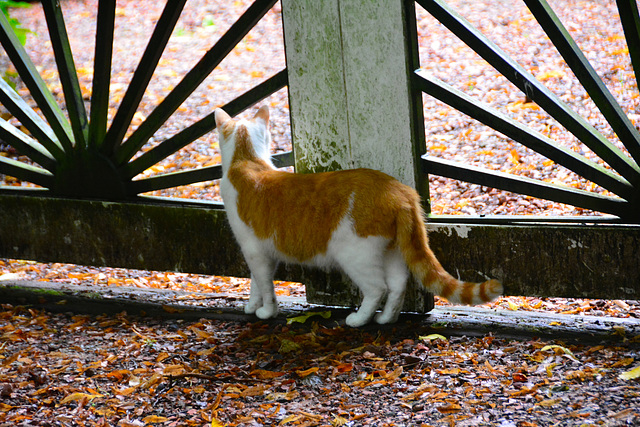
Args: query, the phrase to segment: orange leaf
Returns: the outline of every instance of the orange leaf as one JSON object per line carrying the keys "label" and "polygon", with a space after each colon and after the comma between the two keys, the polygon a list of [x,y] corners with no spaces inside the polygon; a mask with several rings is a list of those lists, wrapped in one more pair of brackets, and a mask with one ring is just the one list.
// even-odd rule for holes
{"label": "orange leaf", "polygon": [[100,394],[90,394],[86,393],[76,392],[77,393],[72,393],[60,401],[60,404],[64,404],[73,401],[81,400],[85,399],[90,400],[103,396]]}
{"label": "orange leaf", "polygon": [[306,370],[300,371],[296,371],[296,374],[300,375],[299,376],[304,378],[305,377],[309,375],[318,371],[320,369],[317,367],[313,367]]}
{"label": "orange leaf", "polygon": [[452,414],[458,412],[462,409],[460,405],[452,403],[449,403],[449,404],[442,406],[436,408],[438,411],[444,414]]}
{"label": "orange leaf", "polygon": [[260,379],[270,379],[279,377],[285,375],[285,373],[283,372],[277,372],[266,370],[258,369],[251,371],[251,375],[255,376]]}
{"label": "orange leaf", "polygon": [[167,421],[169,419],[166,417],[154,415],[150,415],[146,417],[142,420],[142,421],[146,423],[162,423]]}

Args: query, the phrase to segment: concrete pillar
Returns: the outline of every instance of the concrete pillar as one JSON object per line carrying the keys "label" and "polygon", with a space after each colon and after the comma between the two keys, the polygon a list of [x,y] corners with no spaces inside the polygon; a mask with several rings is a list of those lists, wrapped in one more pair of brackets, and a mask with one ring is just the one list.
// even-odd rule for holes
{"label": "concrete pillar", "polygon": [[292,130],[296,168],[298,172],[316,172],[364,167],[380,170],[419,190],[423,197],[427,197],[426,177],[420,173],[415,153],[424,153],[424,136],[421,109],[417,121],[413,113],[416,103],[409,89],[410,74],[417,66],[417,56],[408,55],[409,50],[417,48],[408,35],[405,15],[409,10],[411,23],[415,19],[413,9],[406,9],[404,0],[282,0],[285,47],[289,77],[289,89]]}
{"label": "concrete pillar", "polygon": [[[296,171],[303,173],[365,167],[382,171],[417,189],[424,199],[428,201],[428,179],[420,170],[418,158],[425,150],[421,95],[410,90],[411,74],[418,66],[415,26],[415,7],[412,1],[396,0],[281,0],[288,75],[292,134]],[[327,305],[351,305],[360,303],[356,288],[344,286],[345,278],[339,275],[304,276],[308,301]],[[412,279],[408,287],[404,310],[426,312],[433,308],[433,297],[423,294]]]}

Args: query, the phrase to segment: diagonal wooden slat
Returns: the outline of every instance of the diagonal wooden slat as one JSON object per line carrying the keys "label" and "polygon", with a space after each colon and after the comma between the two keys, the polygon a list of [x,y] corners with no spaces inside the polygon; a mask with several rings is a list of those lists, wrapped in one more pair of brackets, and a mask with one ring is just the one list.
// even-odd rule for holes
{"label": "diagonal wooden slat", "polygon": [[0,156],[0,173],[7,175],[48,188],[52,187],[54,183],[54,176],[47,171],[38,167],[30,165],[11,159]]}
{"label": "diagonal wooden slat", "polygon": [[640,167],[624,153],[609,141],[583,118],[577,114],[533,76],[475,28],[463,17],[453,10],[443,0],[417,0],[418,3],[483,58],[572,133],[633,185],[640,184]]}
{"label": "diagonal wooden slat", "polygon": [[0,102],[11,114],[17,118],[20,122],[47,151],[52,154],[55,159],[59,161],[64,157],[64,152],[51,128],[11,87],[4,79],[0,79]]}
{"label": "diagonal wooden slat", "polygon": [[106,134],[108,114],[110,81],[112,61],[116,4],[116,0],[100,0],[98,5],[96,35],[94,61],[94,70],[92,86],[91,103],[88,143],[89,147],[97,147],[101,145]]}
{"label": "diagonal wooden slat", "polygon": [[[155,147],[141,155],[139,157],[123,166],[123,172],[125,177],[130,179],[192,142],[214,129],[215,129],[215,118],[213,113],[212,113],[168,139],[162,142]],[[246,92],[242,95],[222,107],[229,115],[234,116],[287,85],[287,70],[284,69],[262,83]]]}
{"label": "diagonal wooden slat", "polygon": [[620,199],[600,195],[590,192],[561,186],[524,177],[515,176],[507,173],[485,169],[425,155],[421,158],[425,172],[450,178],[525,195],[557,202],[570,204],[574,206],[610,214],[616,215],[622,218],[633,218],[634,212],[630,203]]}
{"label": "diagonal wooden slat", "polygon": [[118,109],[101,145],[101,151],[105,154],[110,156],[121,143],[136,111],[174,28],[187,0],[168,0],[151,37]]}
{"label": "diagonal wooden slat", "polygon": [[17,129],[6,121],[0,118],[0,139],[8,143],[15,148],[22,154],[27,156],[32,160],[51,172],[55,172],[56,164],[55,160],[51,155],[43,146]]}
{"label": "diagonal wooden slat", "polygon": [[42,4],[46,19],[53,50],[65,99],[65,102],[75,141],[76,147],[86,147],[88,135],[88,119],[69,41],[59,0],[42,0]]}
{"label": "diagonal wooden slat", "polygon": [[[184,185],[213,180],[221,178],[223,173],[221,165],[212,166],[189,170],[170,173],[132,181],[129,187],[129,191],[132,195]],[[293,165],[293,157],[292,152],[284,152],[272,156],[272,161],[276,167],[285,167]]]}
{"label": "diagonal wooden slat", "polygon": [[422,70],[417,70],[413,81],[416,87],[475,119],[487,125],[520,143],[566,167],[591,181],[628,200],[632,199],[635,195],[635,189],[625,180],[605,168],[569,149],[557,144],[549,138],[512,119],[481,102],[429,75]]}
{"label": "diagonal wooden slat", "polygon": [[201,83],[272,7],[276,0],[257,0],[251,5],[220,39],[187,74],[122,145],[116,150],[116,164],[122,164],[130,160],[138,151]]}
{"label": "diagonal wooden slat", "polygon": [[629,51],[633,69],[636,70],[635,75],[637,87],[640,87],[640,16],[636,0],[616,0],[620,18]]}
{"label": "diagonal wooden slat", "polygon": [[180,171],[132,181],[129,186],[129,191],[132,195],[190,184],[218,179],[222,178],[222,169],[220,165],[211,166],[184,171]]}
{"label": "diagonal wooden slat", "polygon": [[272,162],[276,168],[281,168],[294,166],[294,158],[293,151],[288,151],[272,155],[271,158]]}
{"label": "diagonal wooden slat", "polygon": [[609,123],[636,162],[640,164],[640,134],[636,129],[575,42],[556,14],[545,0],[524,0],[527,6],[556,47],[598,108]]}
{"label": "diagonal wooden slat", "polygon": [[68,152],[73,149],[73,137],[70,125],[36,68],[15,35],[5,15],[0,12],[0,42],[3,46],[7,54],[22,80],[29,90],[31,95],[47,120],[50,126],[64,150]]}

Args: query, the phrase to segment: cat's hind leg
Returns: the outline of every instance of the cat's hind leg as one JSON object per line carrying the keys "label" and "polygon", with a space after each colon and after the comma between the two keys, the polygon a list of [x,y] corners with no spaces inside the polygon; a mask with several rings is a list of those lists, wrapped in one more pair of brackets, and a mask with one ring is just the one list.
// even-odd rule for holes
{"label": "cat's hind leg", "polygon": [[387,251],[383,261],[385,281],[388,289],[387,299],[383,311],[375,316],[375,321],[380,324],[384,324],[396,322],[398,318],[403,305],[409,272],[402,254],[398,249],[394,248]]}
{"label": "cat's hind leg", "polygon": [[382,299],[386,292],[386,286],[384,280],[384,272],[381,263],[373,263],[369,260],[357,260],[351,259],[347,261],[341,261],[340,264],[343,270],[359,288],[363,294],[363,298],[360,306],[357,311],[348,315],[346,319],[346,325],[353,327],[360,327],[370,322],[379,306]]}

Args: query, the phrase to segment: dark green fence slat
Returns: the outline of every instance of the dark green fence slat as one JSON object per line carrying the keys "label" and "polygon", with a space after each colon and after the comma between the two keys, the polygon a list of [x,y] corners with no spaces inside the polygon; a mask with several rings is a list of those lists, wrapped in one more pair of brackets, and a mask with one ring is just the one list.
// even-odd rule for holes
{"label": "dark green fence slat", "polygon": [[599,185],[628,200],[632,199],[635,194],[635,190],[627,181],[594,162],[589,160],[570,149],[563,147],[547,137],[514,120],[483,103],[450,86],[445,83],[419,69],[414,76],[414,85],[421,90],[460,111],[500,132],[518,142],[560,164]]}
{"label": "dark green fence slat", "polygon": [[54,172],[56,166],[56,162],[49,152],[43,148],[41,144],[26,135],[4,120],[0,118],[0,139],[17,149],[20,153],[27,156],[32,160],[51,172]]}
{"label": "dark green fence slat", "polygon": [[603,82],[552,9],[545,0],[524,0],[528,7],[583,86],[636,162],[640,164],[640,135],[620,106]]}
{"label": "dark green fence slat", "polygon": [[546,111],[632,184],[640,184],[640,169],[636,163],[609,141],[584,119],[577,114],[522,67],[514,61],[503,51],[476,29],[463,17],[453,10],[443,0],[417,0],[417,2],[458,37],[488,62],[528,96]]}
{"label": "dark green fence slat", "polygon": [[[163,142],[122,167],[126,178],[130,179],[192,142],[214,129],[215,129],[215,118],[213,113],[212,113]],[[287,85],[287,70],[284,69],[265,81],[222,107],[229,115],[234,116]]]}
{"label": "dark green fence slat", "polygon": [[13,89],[5,80],[0,78],[0,102],[11,114],[17,118],[20,122],[33,136],[56,160],[60,161],[64,156],[64,152],[51,128]]}
{"label": "dark green fence slat", "polygon": [[89,128],[89,136],[88,145],[92,147],[97,147],[101,145],[106,134],[108,114],[110,82],[112,61],[115,17],[116,0],[101,0],[98,4],[93,76]]}
{"label": "dark green fence slat", "polygon": [[129,186],[129,190],[132,195],[185,185],[218,179],[222,178],[222,170],[221,165],[213,165],[215,166],[206,167],[184,171],[180,171],[132,181]]}
{"label": "dark green fence slat", "polygon": [[101,151],[110,156],[123,140],[128,128],[160,59],[163,52],[185,4],[186,0],[168,0],[158,21],[151,37],[113,120],[101,146]]}
{"label": "dark green fence slat", "polygon": [[256,0],[218,41],[188,73],[153,111],[147,118],[119,148],[116,153],[116,161],[118,165],[129,161],[148,140],[217,66],[272,7],[276,0]]}
{"label": "dark green fence slat", "polygon": [[42,0],[42,4],[46,19],[53,50],[65,99],[66,106],[75,140],[76,147],[85,147],[88,139],[88,119],[78,78],[60,4],[59,0]]}
{"label": "dark green fence slat", "polygon": [[28,56],[24,48],[18,40],[5,15],[0,12],[0,40],[7,54],[22,80],[30,91],[31,95],[47,120],[49,124],[65,151],[71,151],[73,146],[73,138],[70,124],[65,117],[62,111],[56,102],[54,97],[44,82],[35,66]]}
{"label": "dark green fence slat", "polygon": [[48,188],[52,187],[54,180],[53,175],[46,171],[46,170],[11,159],[0,156],[0,173],[7,175]]}
{"label": "dark green fence slat", "polygon": [[638,7],[636,0],[617,0],[617,4],[621,21],[628,47],[633,69],[636,70],[635,75],[637,85],[640,89],[640,17]]}
{"label": "dark green fence slat", "polygon": [[574,206],[628,218],[639,215],[631,207],[629,203],[619,199],[600,195],[586,191],[564,187],[524,177],[515,176],[507,173],[476,167],[430,156],[422,156],[423,167],[427,173],[464,181],[525,195],[557,202],[570,204]]}
{"label": "dark green fence slat", "polygon": [[276,154],[271,157],[272,162],[276,168],[281,168],[294,166],[294,160],[293,151],[284,152]]}
{"label": "dark green fence slat", "polygon": [[[170,188],[178,186],[213,180],[221,178],[223,173],[221,165],[212,166],[189,170],[170,173],[132,181],[129,188],[131,195]],[[272,155],[272,161],[276,167],[285,167],[293,165],[293,156],[291,151]]]}

